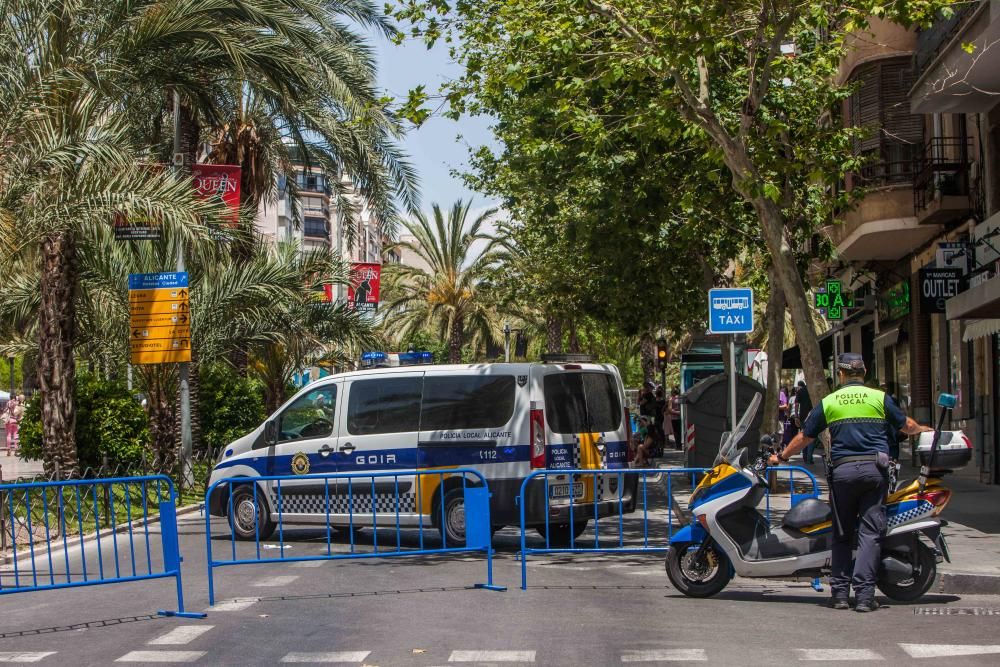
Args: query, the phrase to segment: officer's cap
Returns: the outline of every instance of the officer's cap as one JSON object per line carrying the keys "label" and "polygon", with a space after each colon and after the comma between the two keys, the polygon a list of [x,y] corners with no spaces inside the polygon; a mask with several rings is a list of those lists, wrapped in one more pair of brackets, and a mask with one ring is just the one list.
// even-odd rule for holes
{"label": "officer's cap", "polygon": [[839,356],[838,364],[838,368],[842,370],[856,372],[865,372],[866,368],[862,355],[858,353],[844,353]]}

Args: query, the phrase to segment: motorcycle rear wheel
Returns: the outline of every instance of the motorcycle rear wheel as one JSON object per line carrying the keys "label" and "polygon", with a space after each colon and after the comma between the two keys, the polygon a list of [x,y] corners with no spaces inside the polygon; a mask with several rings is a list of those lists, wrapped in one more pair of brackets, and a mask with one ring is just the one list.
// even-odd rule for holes
{"label": "motorcycle rear wheel", "polygon": [[699,566],[691,562],[699,547],[698,543],[682,543],[668,547],[665,559],[665,569],[668,577],[675,588],[688,597],[699,598],[711,597],[722,591],[733,577],[729,558],[713,544],[708,547],[704,557],[705,563]]}
{"label": "motorcycle rear wheel", "polygon": [[[917,569],[912,578],[900,583],[889,582],[884,575],[880,576],[877,586],[887,597],[898,602],[913,602],[921,598],[931,588],[936,576],[936,558],[934,552],[919,540],[914,540],[917,562]],[[906,556],[902,556],[900,560],[906,560]]]}

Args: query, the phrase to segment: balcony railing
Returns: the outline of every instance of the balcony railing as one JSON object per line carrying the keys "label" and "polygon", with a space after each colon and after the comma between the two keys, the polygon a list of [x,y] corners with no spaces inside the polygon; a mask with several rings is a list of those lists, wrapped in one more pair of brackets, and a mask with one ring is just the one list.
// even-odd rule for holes
{"label": "balcony railing", "polygon": [[938,137],[927,142],[921,155],[916,158],[913,170],[914,209],[918,213],[926,209],[931,202],[941,197],[951,196],[970,197],[970,155],[972,147],[972,137]]}
{"label": "balcony railing", "polygon": [[304,217],[303,233],[306,238],[323,238],[325,239],[329,237],[329,232],[327,223],[325,219]]}
{"label": "balcony railing", "polygon": [[910,185],[913,181],[914,157],[919,151],[919,146],[902,142],[886,142],[881,148],[866,152],[863,156],[865,162],[856,176],[862,186],[867,187],[878,187],[905,184]]}

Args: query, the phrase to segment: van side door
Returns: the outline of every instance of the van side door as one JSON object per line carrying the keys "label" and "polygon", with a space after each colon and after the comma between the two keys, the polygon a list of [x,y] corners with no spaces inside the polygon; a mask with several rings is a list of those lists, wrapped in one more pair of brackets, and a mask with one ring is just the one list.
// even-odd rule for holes
{"label": "van side door", "polygon": [[[338,454],[343,472],[388,472],[415,468],[419,465],[417,447],[423,379],[422,370],[403,373],[381,374],[364,373],[345,380],[346,398],[344,420]],[[372,514],[411,514],[416,511],[414,480],[412,475],[353,479],[350,483],[342,479],[339,490],[340,505],[346,513],[350,505],[355,525],[371,525],[376,519]]]}

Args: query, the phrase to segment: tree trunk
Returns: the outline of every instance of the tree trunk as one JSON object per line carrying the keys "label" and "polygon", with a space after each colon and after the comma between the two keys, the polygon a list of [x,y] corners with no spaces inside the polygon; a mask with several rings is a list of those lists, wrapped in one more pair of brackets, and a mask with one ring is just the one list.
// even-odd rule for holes
{"label": "tree trunk", "polygon": [[568,344],[570,353],[577,354],[581,352],[580,342],[578,336],[577,323],[575,319],[569,319],[569,339]]}
{"label": "tree trunk", "polygon": [[42,242],[42,273],[40,289],[38,378],[41,395],[44,468],[45,474],[69,480],[78,476],[78,464],[74,430],[76,417],[74,401],[75,361],[74,355],[75,329],[74,295],[77,283],[75,243],[69,232],[59,232],[45,237]]}
{"label": "tree trunk", "polygon": [[640,348],[641,366],[644,382],[655,382],[655,341],[651,333],[645,333],[641,335]]}
{"label": "tree trunk", "polygon": [[786,305],[783,291],[778,286],[773,265],[769,270],[769,280],[771,287],[771,292],[765,314],[765,324],[768,336],[766,348],[768,367],[766,379],[766,390],[764,408],[765,421],[764,426],[764,433],[777,433],[777,410],[780,388],[780,376],[782,356],[784,344],[784,330]]}
{"label": "tree trunk", "polygon": [[550,354],[560,354],[563,350],[563,337],[562,320],[550,314],[547,318],[547,335],[546,352]]}
{"label": "tree trunk", "polygon": [[147,383],[147,412],[149,417],[151,437],[151,448],[154,456],[152,468],[147,472],[171,474],[176,463],[177,441],[177,419],[169,397],[177,392],[165,368],[150,368]]}
{"label": "tree trunk", "polygon": [[458,364],[462,362],[462,349],[464,341],[464,318],[457,317],[452,320],[449,333],[449,363]]}

